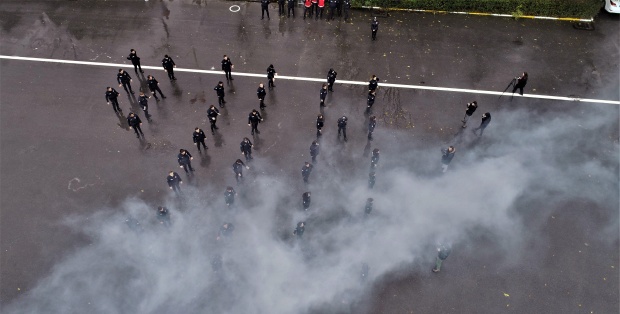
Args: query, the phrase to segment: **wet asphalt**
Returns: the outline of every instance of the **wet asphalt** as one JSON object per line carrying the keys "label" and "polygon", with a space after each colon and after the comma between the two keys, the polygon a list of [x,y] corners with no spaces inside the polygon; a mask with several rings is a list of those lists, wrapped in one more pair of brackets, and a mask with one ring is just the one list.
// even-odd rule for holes
{"label": "wet asphalt", "polygon": [[[135,91],[144,86],[125,58],[130,48],[136,49],[144,65],[159,66],[164,54],[169,54],[180,68],[218,70],[222,54],[230,56],[237,72],[262,73],[272,63],[280,75],[322,78],[330,67],[338,70],[338,79],[365,81],[374,73],[385,82],[501,91],[522,70],[531,73],[525,93],[616,100],[620,99],[618,16],[603,14],[597,18],[594,31],[577,30],[568,22],[407,13],[378,15],[381,24],[377,41],[371,42],[369,24],[373,12],[353,10],[352,22],[303,20],[298,6],[296,19],[278,18],[276,5],[271,4],[271,20],[260,20],[260,7],[258,3],[186,1],[111,2],[89,1],[3,1],[0,5],[0,54],[7,55],[129,64]],[[180,146],[196,153],[190,138],[194,126],[206,130],[209,153],[197,157],[193,164],[201,173],[188,183],[197,186],[233,184],[229,166],[239,156],[237,145],[241,138],[250,135],[246,119],[248,111],[259,106],[254,89],[267,79],[236,76],[233,84],[225,84],[228,104],[219,120],[220,132],[211,137],[205,109],[217,101],[213,88],[223,75],[177,73],[177,82],[170,82],[162,70],[145,70],[156,77],[168,99],[158,102],[149,100],[154,122],[148,123],[141,112],[146,140],[138,141],[122,116],[118,118],[104,100],[105,86],[113,86],[121,93],[119,101],[125,115],[140,108],[115,82],[115,68],[0,60],[1,272],[0,302],[7,303],[35,285],[62,257],[89,242],[82,235],[74,234],[60,222],[65,215],[113,207],[132,195],[155,202],[168,196],[164,178]],[[366,299],[353,305],[353,312],[384,313],[553,313],[613,313],[618,311],[618,250],[610,251],[589,232],[573,230],[583,223],[595,229],[615,214],[581,215],[584,206],[577,201],[555,210],[562,213],[549,222],[547,233],[550,251],[543,260],[531,260],[507,269],[493,267],[493,256],[453,254],[447,271],[437,275],[398,270],[374,286]],[[450,142],[459,130],[463,105],[475,98],[491,112],[516,105],[545,113],[570,109],[586,115],[591,105],[617,116],[619,106],[515,98],[512,102],[492,96],[397,89],[379,90],[376,109],[380,114],[378,138],[402,138],[423,146],[438,146]],[[261,134],[254,139],[257,154],[272,160],[272,171],[280,171],[282,177],[297,175],[315,131],[314,120],[318,111],[318,83],[277,80],[275,90],[268,90]],[[338,84],[326,103],[326,145],[342,145],[342,160],[352,160],[366,149],[364,113],[365,87]],[[335,138],[335,121],[342,113],[350,117],[350,141],[345,145]],[[486,239],[481,239],[469,249],[483,250]],[[577,251],[587,241],[589,255]],[[241,7],[236,14],[228,9],[234,3]],[[618,134],[611,134],[611,140],[617,144]]]}

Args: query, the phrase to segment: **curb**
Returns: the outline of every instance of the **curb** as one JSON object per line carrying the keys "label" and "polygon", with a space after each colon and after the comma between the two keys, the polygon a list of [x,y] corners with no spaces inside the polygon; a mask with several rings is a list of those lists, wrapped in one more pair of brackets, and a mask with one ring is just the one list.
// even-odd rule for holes
{"label": "curb", "polygon": [[[362,6],[359,8],[368,9],[392,11],[417,12],[439,14],[451,14],[472,15],[483,16],[506,17],[515,18],[515,16],[508,14],[496,14],[492,13],[472,12],[445,11],[435,10],[413,9],[391,8],[386,8],[367,6]],[[523,15],[516,18],[536,19],[549,20],[567,21],[578,22],[593,22],[593,18],[586,19],[578,18],[572,18],[568,17],[560,18],[556,17],[536,16]]]}

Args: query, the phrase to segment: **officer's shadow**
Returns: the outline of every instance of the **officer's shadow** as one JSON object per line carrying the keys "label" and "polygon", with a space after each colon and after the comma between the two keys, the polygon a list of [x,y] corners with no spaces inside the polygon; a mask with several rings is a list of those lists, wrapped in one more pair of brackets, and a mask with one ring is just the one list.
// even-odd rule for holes
{"label": "officer's shadow", "polygon": [[211,162],[211,157],[208,155],[206,150],[204,150],[199,153],[200,155],[200,166],[204,168],[208,168]]}
{"label": "officer's shadow", "polygon": [[254,135],[253,139],[254,139],[253,145],[253,149],[258,152],[260,152],[262,147],[263,141],[258,135]]}
{"label": "officer's shadow", "polygon": [[138,104],[137,100],[133,94],[128,94],[128,100],[130,104],[130,108],[132,112],[136,113],[140,111],[141,111],[141,109]]}
{"label": "officer's shadow", "polygon": [[183,92],[178,86],[179,85],[175,82],[177,81],[171,81],[172,89],[173,89],[172,93],[176,98],[180,98],[182,96]]}
{"label": "officer's shadow", "polygon": [[121,128],[127,130],[125,131],[129,131],[130,130],[129,125],[127,121],[127,118],[121,113],[120,113],[116,115],[119,120],[119,122],[117,125]]}
{"label": "officer's shadow", "polygon": [[271,34],[271,32],[268,21],[267,23],[263,23],[263,30],[265,37],[265,39],[269,39],[269,38]]}
{"label": "officer's shadow", "polygon": [[370,155],[371,147],[371,142],[372,141],[368,140],[366,146],[364,148],[363,156],[366,157],[368,157]]}
{"label": "officer's shadow", "polygon": [[224,142],[222,135],[218,132],[217,131],[213,134],[213,138],[214,146],[217,147],[222,147],[222,146]]}
{"label": "officer's shadow", "polygon": [[146,78],[145,78],[143,73],[137,73],[136,76],[140,83],[139,91],[143,92],[146,94],[147,94],[148,88],[148,86]]}

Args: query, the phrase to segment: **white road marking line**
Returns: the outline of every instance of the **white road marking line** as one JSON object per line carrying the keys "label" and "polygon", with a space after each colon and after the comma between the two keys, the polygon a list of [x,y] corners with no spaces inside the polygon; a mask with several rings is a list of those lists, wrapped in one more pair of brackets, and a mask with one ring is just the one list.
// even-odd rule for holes
{"label": "white road marking line", "polygon": [[[132,64],[123,64],[68,60],[25,57],[0,55],[0,59],[31,61],[68,64],[112,67],[119,68],[133,68]],[[495,95],[500,96],[503,92],[469,89],[413,85],[385,83],[380,83],[380,87],[387,87],[437,91],[467,93],[476,94]],[[515,97],[519,97],[554,100],[582,102],[620,105],[620,101],[556,96],[532,94],[526,94],[522,96],[518,94],[514,94]],[[223,75],[223,71],[193,69],[179,68],[175,68],[175,71],[180,72],[201,73]],[[326,82],[326,79],[304,77],[282,76],[277,76],[278,79],[317,82]],[[337,80],[335,84],[367,85],[369,82],[361,81],[357,81]],[[234,72],[236,76],[257,77],[265,78],[266,74],[245,73],[241,72]],[[162,67],[148,66],[141,66],[145,69],[159,70],[164,71]],[[506,92],[504,96],[512,96],[511,92]]]}

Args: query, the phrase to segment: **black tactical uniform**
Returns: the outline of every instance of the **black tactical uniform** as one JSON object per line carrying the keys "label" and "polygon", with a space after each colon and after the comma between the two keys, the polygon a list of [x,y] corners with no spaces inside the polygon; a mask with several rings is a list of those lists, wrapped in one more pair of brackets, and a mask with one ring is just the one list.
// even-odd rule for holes
{"label": "black tactical uniform", "polygon": [[468,120],[472,115],[474,113],[477,108],[477,101],[473,101],[473,102],[467,104],[466,110],[463,120],[462,118],[463,126],[461,127],[465,128]]}
{"label": "black tactical uniform", "polygon": [[287,0],[278,0],[279,10],[279,16],[283,16],[285,13],[285,1]]}
{"label": "black tactical uniform", "polygon": [[442,172],[446,172],[450,163],[454,156],[455,152],[455,147],[451,146],[446,149],[442,149]]}
{"label": "black tactical uniform", "polygon": [[480,132],[481,133],[477,136],[482,136],[483,133],[486,127],[487,127],[491,120],[491,114],[487,112],[483,114],[481,123],[479,127],[473,130],[474,134],[477,134],[478,129]]}
{"label": "black tactical uniform", "polygon": [[149,97],[141,93],[142,95],[139,96],[138,101],[139,104],[142,110],[144,111],[147,121],[151,122],[151,116],[148,112],[148,99]]}
{"label": "black tactical uniform", "polygon": [[156,100],[160,100],[159,99],[156,92],[159,92],[163,100],[164,99],[166,98],[163,94],[159,87],[158,88],[159,83],[158,82],[154,77],[149,75],[147,82],[149,88]]}
{"label": "black tactical uniform", "polygon": [[368,198],[366,203],[364,212],[366,216],[370,214],[373,208],[373,204],[374,200],[373,198]]}
{"label": "black tactical uniform", "polygon": [[290,17],[292,12],[292,16],[295,17],[295,0],[288,0],[288,8],[287,12],[288,12],[287,16]]}
{"label": "black tactical uniform", "polygon": [[229,186],[226,190],[224,195],[225,197],[225,201],[226,205],[230,207],[230,206],[234,205],[235,198],[236,192],[233,188]]}
{"label": "black tactical uniform", "polygon": [[169,227],[171,224],[169,211],[165,207],[159,206],[157,212],[157,218],[160,224],[165,225],[163,226]]}
{"label": "black tactical uniform", "polygon": [[302,199],[303,209],[306,210],[310,207],[311,199],[311,194],[310,192],[306,192],[302,194]]}
{"label": "black tactical uniform", "polygon": [[226,56],[224,56],[224,58],[221,63],[222,67],[222,69],[225,73],[227,81],[234,80],[232,77],[231,73],[233,66],[233,65],[230,59]]}
{"label": "black tactical uniform", "polygon": [[374,105],[375,99],[375,91],[373,90],[368,93],[367,100],[367,104],[366,113],[370,113],[371,111],[372,106]]}
{"label": "black tactical uniform", "polygon": [[117,99],[119,94],[114,88],[108,87],[107,87],[105,95],[106,100],[108,104],[111,103],[115,113],[120,113],[123,111],[120,107]]}
{"label": "black tactical uniform", "polygon": [[264,19],[265,11],[267,14],[268,19],[270,19],[269,14],[269,0],[261,0],[261,11],[262,15],[261,19]]}
{"label": "black tactical uniform", "polygon": [[172,80],[176,80],[176,78],[174,75],[174,68],[176,65],[174,61],[167,55],[166,54],[164,58],[162,61],[162,65],[168,74],[169,79]]}
{"label": "black tactical uniform", "polygon": [[340,117],[337,122],[338,126],[338,137],[340,137],[341,133],[341,131],[344,136],[344,140],[347,141],[346,129],[347,125],[348,118],[345,116]]}
{"label": "black tactical uniform", "polygon": [[380,152],[379,149],[375,149],[372,151],[371,162],[371,169],[375,169],[377,167],[379,160],[380,156]]}
{"label": "black tactical uniform", "polygon": [[275,75],[277,74],[275,69],[273,65],[270,65],[267,69],[268,87],[275,87],[274,82]]}
{"label": "black tactical uniform", "polygon": [[130,75],[125,71],[121,69],[120,69],[118,74],[117,75],[117,80],[120,86],[121,85],[122,85],[126,92],[129,93],[134,94],[134,93],[131,86],[131,81],[132,79]]}
{"label": "black tactical uniform", "polygon": [[181,148],[180,152],[177,157],[180,167],[184,169],[187,174],[190,174],[190,171],[194,172],[194,170],[191,165],[191,163],[192,155],[186,150]]}
{"label": "black tactical uniform", "polygon": [[252,154],[252,150],[253,144],[248,138],[244,138],[244,139],[240,144],[240,149],[246,159],[246,161],[251,161],[249,160],[253,159]]}
{"label": "black tactical uniform", "polygon": [[141,120],[138,116],[133,113],[129,113],[128,117],[127,118],[128,125],[132,128],[133,128],[138,138],[140,138],[140,136],[144,137],[144,135],[141,129],[141,125],[142,121]]}
{"label": "black tactical uniform", "polygon": [[266,107],[264,103],[264,99],[266,95],[266,91],[265,91],[264,87],[259,85],[259,86],[257,90],[257,95],[260,102],[260,109],[264,109]]}
{"label": "black tactical uniform", "polygon": [[370,172],[369,175],[369,188],[372,189],[373,189],[374,186],[376,181],[375,172]]}
{"label": "black tactical uniform", "polygon": [[233,233],[234,229],[234,225],[231,223],[224,223],[220,228],[218,232],[218,235],[216,239],[218,240],[231,237]]}
{"label": "black tactical uniform", "polygon": [[328,93],[328,90],[326,84],[323,84],[322,88],[320,90],[320,107],[325,107],[325,100]]}
{"label": "black tactical uniform", "polygon": [[248,119],[248,125],[251,125],[251,134],[254,135],[255,130],[257,134],[261,134],[260,133],[257,128],[258,124],[263,120],[259,112],[254,109],[253,109],[251,113],[249,114]]}
{"label": "black tactical uniform", "polygon": [[209,109],[207,111],[207,115],[209,119],[210,125],[211,123],[211,130],[213,134],[218,128],[216,125],[217,120],[217,116],[220,115],[219,111],[215,106],[211,105]]}
{"label": "black tactical uniform", "polygon": [[208,148],[205,143],[206,136],[203,130],[196,128],[194,132],[193,133],[193,141],[197,146],[199,152],[201,152],[201,143],[205,150],[208,149]]}
{"label": "black tactical uniform", "polygon": [[528,76],[527,72],[524,72],[521,76],[516,78],[516,83],[514,86],[512,93],[514,94],[518,88],[520,90],[519,94],[522,95],[523,95],[523,90],[527,83],[528,77]]}
{"label": "black tactical uniform", "polygon": [[368,140],[372,141],[373,140],[372,135],[376,126],[376,116],[372,116],[369,118],[368,131]]}
{"label": "black tactical uniform", "polygon": [[324,118],[322,114],[319,114],[317,118],[316,124],[317,132],[317,138],[319,138],[322,134],[322,129],[324,125]]}
{"label": "black tactical uniform", "polygon": [[293,234],[297,236],[297,237],[299,240],[302,236],[305,230],[305,222],[299,222],[297,225],[297,226],[293,232]]}
{"label": "black tactical uniform", "polygon": [[336,80],[337,74],[337,72],[332,69],[330,69],[327,74],[328,90],[331,92],[333,92],[333,86]]}
{"label": "black tactical uniform", "polygon": [[176,172],[172,172],[172,174],[169,174],[167,177],[167,182],[169,187],[174,190],[177,194],[181,192],[180,189],[180,183],[182,183],[182,180],[180,176]]}
{"label": "black tactical uniform", "polygon": [[374,75],[373,75],[370,81],[369,82],[369,87],[368,85],[369,92],[374,91],[377,89],[378,85],[379,78]]}
{"label": "black tactical uniform", "polygon": [[238,182],[243,179],[243,174],[242,172],[244,167],[248,168],[239,158],[232,166],[234,172],[236,177],[236,181]]}
{"label": "black tactical uniform", "polygon": [[312,158],[312,162],[316,162],[316,158],[318,155],[320,151],[320,148],[318,143],[316,142],[318,141],[313,141],[310,147],[310,154]]}
{"label": "black tactical uniform", "polygon": [[330,13],[328,19],[329,20],[333,20],[334,18],[334,14],[337,9],[338,5],[338,0],[330,0],[329,3]]}
{"label": "black tactical uniform", "polygon": [[371,24],[372,40],[376,40],[377,30],[378,32],[379,27],[379,23],[376,19],[376,17],[375,17]]}
{"label": "black tactical uniform", "polygon": [[340,0],[343,1],[342,6],[344,10],[344,18],[345,22],[348,22],[349,17],[349,13],[351,5],[350,0]]}
{"label": "black tactical uniform", "polygon": [[304,166],[302,168],[302,173],[303,181],[306,183],[308,183],[309,176],[312,170],[313,166],[313,165],[307,162],[306,162]]}
{"label": "black tactical uniform", "polygon": [[226,102],[224,98],[225,96],[225,92],[223,84],[223,82],[219,81],[215,88],[214,86],[214,90],[216,91],[218,98],[218,103],[221,108],[223,108]]}
{"label": "black tactical uniform", "polygon": [[144,73],[144,72],[141,68],[140,59],[137,55],[135,50],[133,49],[131,49],[127,59],[131,61],[134,67],[135,72],[138,73],[138,67],[140,71],[142,73]]}

